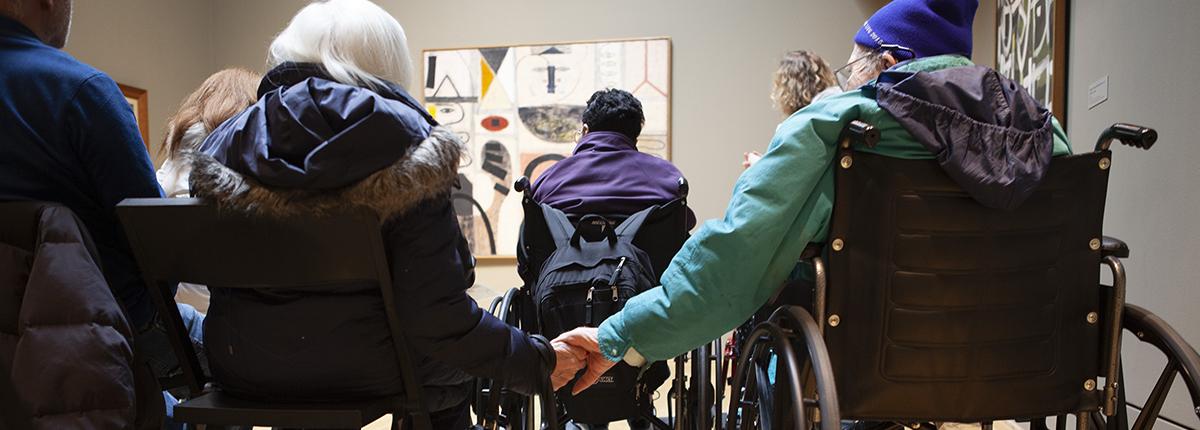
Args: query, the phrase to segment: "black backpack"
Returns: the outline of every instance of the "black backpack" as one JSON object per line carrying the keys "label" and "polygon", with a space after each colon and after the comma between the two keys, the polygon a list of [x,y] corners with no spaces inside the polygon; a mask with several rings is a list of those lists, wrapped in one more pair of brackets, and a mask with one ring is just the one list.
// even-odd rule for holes
{"label": "black backpack", "polygon": [[[649,208],[630,216],[614,227],[615,222],[597,215],[588,215],[580,219],[576,228],[561,211],[545,205],[540,205],[556,248],[543,263],[532,293],[542,333],[550,339],[579,326],[594,327],[621,309],[630,298],[657,285],[650,257],[632,243],[642,224],[658,206]],[[669,371],[665,362],[653,363],[645,372],[621,362],[606,373],[597,384],[577,396],[571,396],[569,384],[557,394],[568,414],[576,422],[587,424],[600,424],[623,419],[649,416],[652,409],[652,393],[667,379]]]}

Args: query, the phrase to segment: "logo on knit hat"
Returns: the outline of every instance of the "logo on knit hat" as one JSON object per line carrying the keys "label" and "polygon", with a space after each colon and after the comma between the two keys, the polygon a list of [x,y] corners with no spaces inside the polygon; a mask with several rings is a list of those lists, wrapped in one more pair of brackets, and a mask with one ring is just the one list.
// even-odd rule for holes
{"label": "logo on knit hat", "polygon": [[884,41],[874,30],[871,26],[869,21],[863,23],[863,28],[871,39],[876,42],[877,45],[883,45]]}

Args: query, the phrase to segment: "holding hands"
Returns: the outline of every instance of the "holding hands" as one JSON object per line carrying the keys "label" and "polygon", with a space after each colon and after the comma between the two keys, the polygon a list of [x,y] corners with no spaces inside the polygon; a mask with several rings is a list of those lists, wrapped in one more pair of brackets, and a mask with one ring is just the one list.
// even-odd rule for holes
{"label": "holding hands", "polygon": [[590,327],[580,327],[562,334],[551,342],[557,356],[557,364],[551,376],[551,380],[555,391],[564,386],[582,370],[587,370],[575,384],[572,389],[572,394],[578,394],[596,383],[604,373],[617,364],[604,356],[600,351],[598,341],[598,329]]}

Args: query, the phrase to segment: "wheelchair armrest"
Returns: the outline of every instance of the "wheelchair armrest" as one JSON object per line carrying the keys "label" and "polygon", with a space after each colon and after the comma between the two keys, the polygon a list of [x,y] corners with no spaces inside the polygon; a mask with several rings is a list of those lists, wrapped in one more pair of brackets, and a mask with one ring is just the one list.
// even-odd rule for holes
{"label": "wheelchair armrest", "polygon": [[1104,236],[1101,245],[1101,252],[1103,256],[1113,256],[1119,258],[1128,258],[1130,254],[1130,250],[1127,244],[1123,241],[1117,238],[1108,236]]}

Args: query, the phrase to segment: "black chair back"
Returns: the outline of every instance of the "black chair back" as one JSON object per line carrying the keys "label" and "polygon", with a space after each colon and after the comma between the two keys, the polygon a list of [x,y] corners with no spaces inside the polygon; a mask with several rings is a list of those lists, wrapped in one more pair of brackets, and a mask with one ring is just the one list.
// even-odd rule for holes
{"label": "black chair back", "polygon": [[1030,418],[1097,410],[1101,392],[1092,390],[1101,371],[1102,310],[1099,283],[1101,258],[1100,243],[1110,152],[1106,150],[1054,159],[1042,185],[1022,206],[1012,211],[989,209],[972,200],[933,160],[903,160],[842,148],[835,161],[836,198],[826,252],[828,259],[828,302],[824,327],[844,420],[988,422],[994,419]]}
{"label": "black chair back", "polygon": [[183,369],[194,394],[199,393],[204,381],[197,362],[168,289],[173,283],[184,282],[233,288],[263,289],[284,287],[291,290],[341,284],[367,282],[376,284],[380,289],[405,387],[405,402],[409,413],[426,418],[420,388],[395,310],[395,299],[378,216],[366,210],[325,216],[302,216],[284,219],[258,217],[222,210],[199,199],[127,199],[116,208],[144,277],[160,305],[160,312],[174,335],[171,339],[177,353],[187,364]]}

